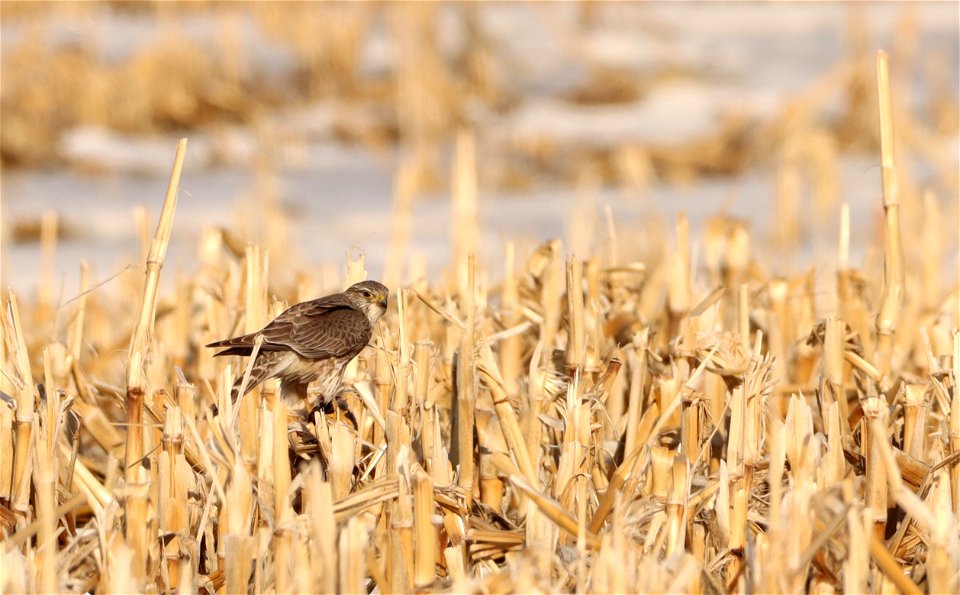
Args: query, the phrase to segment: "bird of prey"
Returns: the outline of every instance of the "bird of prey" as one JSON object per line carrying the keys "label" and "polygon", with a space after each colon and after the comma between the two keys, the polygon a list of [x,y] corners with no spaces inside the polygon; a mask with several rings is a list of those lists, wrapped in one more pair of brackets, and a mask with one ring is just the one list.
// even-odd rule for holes
{"label": "bird of prey", "polygon": [[[232,355],[251,356],[258,337],[262,337],[262,342],[252,368],[245,393],[269,378],[279,378],[281,382],[281,393],[290,406],[306,405],[307,387],[311,382],[318,381],[324,405],[336,397],[345,365],[366,347],[372,335],[374,326],[386,310],[389,291],[387,287],[377,281],[364,281],[353,285],[344,292],[297,304],[287,309],[258,332],[211,343],[206,347],[225,347],[216,356]],[[231,391],[231,399],[237,400],[243,379],[242,374],[235,382]]]}

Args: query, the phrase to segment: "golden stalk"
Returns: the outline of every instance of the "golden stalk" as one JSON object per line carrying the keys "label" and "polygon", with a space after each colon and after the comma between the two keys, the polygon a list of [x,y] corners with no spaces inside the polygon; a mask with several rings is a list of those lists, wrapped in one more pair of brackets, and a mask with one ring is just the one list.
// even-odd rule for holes
{"label": "golden stalk", "polygon": [[647,358],[647,353],[649,337],[649,329],[644,328],[641,332],[634,336],[633,343],[635,349],[629,353],[629,359],[631,374],[627,411],[627,422],[625,436],[625,452],[634,452],[640,441],[638,436],[639,426],[645,396],[643,392],[646,378]]}
{"label": "golden stalk", "polygon": [[433,523],[434,494],[433,483],[428,475],[419,469],[414,476],[414,524],[416,532],[415,540],[416,544],[414,563],[414,588],[419,589],[427,587],[435,580],[436,575],[437,541],[437,530]]}
{"label": "golden stalk", "polygon": [[876,356],[881,373],[885,376],[890,372],[894,340],[904,293],[903,254],[901,244],[900,217],[900,188],[894,153],[894,130],[891,105],[889,57],[883,50],[877,53],[877,76],[880,122],[881,158],[885,230],[884,241],[884,281],[880,307],[876,320],[877,339]]}
{"label": "golden stalk", "polygon": [[409,339],[407,328],[407,310],[405,297],[407,292],[403,289],[398,289],[396,301],[398,312],[398,342],[396,352],[391,359],[396,358],[395,369],[396,379],[394,383],[394,397],[390,407],[406,416],[408,412],[409,403],[408,390],[408,381],[410,368]]}
{"label": "golden stalk", "polygon": [[584,308],[582,282],[582,263],[573,256],[569,256],[566,263],[566,286],[568,321],[569,326],[567,339],[566,360],[567,373],[572,376],[578,371],[582,371],[585,353]]}
{"label": "golden stalk", "polygon": [[82,347],[84,321],[86,310],[89,266],[86,260],[82,260],[80,267],[80,278],[77,310],[70,333],[69,346],[71,355],[75,360],[79,360]]}
{"label": "golden stalk", "polygon": [[[244,333],[251,333],[259,331],[267,320],[267,298],[268,254],[258,246],[247,246],[245,253],[244,263],[245,283]],[[254,389],[250,395],[238,395],[237,412],[239,421],[240,455],[251,470],[257,466],[257,452],[260,445],[259,436],[260,421],[259,416],[260,400],[263,390]],[[247,370],[244,375],[244,384],[240,391],[247,391],[246,383],[250,371],[257,358],[258,349],[246,360]]]}
{"label": "golden stalk", "polygon": [[144,457],[143,412],[146,389],[145,367],[148,361],[148,351],[153,335],[158,294],[160,274],[172,230],[173,219],[187,143],[187,139],[179,139],[166,194],[156,232],[146,259],[145,281],[137,324],[132,334],[128,354],[126,382],[127,427],[124,473],[127,486],[127,493],[124,502],[126,542],[131,546],[134,578],[139,584],[145,574],[147,561],[147,527],[146,520],[147,500],[146,475],[141,464]]}
{"label": "golden stalk", "polygon": [[667,549],[668,555],[674,555],[683,550],[685,546],[686,529],[684,523],[686,516],[686,509],[684,504],[688,498],[688,461],[686,455],[678,454],[672,459],[667,492],[666,509],[668,520],[668,526]]}
{"label": "golden stalk", "polygon": [[15,446],[12,481],[9,491],[12,495],[10,500],[13,509],[21,512],[26,511],[28,505],[30,476],[29,465],[31,443],[34,425],[35,396],[33,379],[26,346],[21,326],[16,296],[10,291],[4,323],[4,327],[8,351],[12,356],[17,375],[14,379],[16,388],[16,407],[14,440]]}
{"label": "golden stalk", "polygon": [[[502,287],[500,310],[502,314],[504,327],[513,328],[520,324],[522,320],[519,303],[518,284],[515,268],[515,245],[511,242],[507,242],[504,248],[505,252],[504,272],[505,276]],[[521,372],[522,351],[523,337],[518,334],[505,338],[500,346],[499,353],[500,369],[503,377],[505,392],[512,398],[517,397],[519,386],[518,382]]]}
{"label": "golden stalk", "polygon": [[136,474],[134,468],[143,456],[142,421],[143,400],[146,390],[144,373],[156,312],[160,273],[169,243],[187,142],[184,137],[178,141],[175,157],[157,229],[146,260],[145,282],[137,324],[132,335],[128,351],[127,376],[127,394],[128,428],[125,467],[128,481],[132,481]]}
{"label": "golden stalk", "polygon": [[38,320],[45,323],[53,316],[54,304],[54,291],[55,285],[53,281],[55,259],[58,231],[58,216],[56,212],[48,209],[43,212],[41,216],[40,240],[41,246],[40,269],[40,281],[38,285],[37,296],[38,307],[37,316]]}
{"label": "golden stalk", "polygon": [[881,442],[886,443],[886,405],[877,397],[871,397],[862,402],[864,416],[869,423],[865,429],[863,441],[866,464],[866,476],[867,480],[866,497],[867,514],[872,515],[874,535],[882,539],[885,532],[887,517],[887,510],[888,488],[886,470],[882,461],[882,451]]}
{"label": "golden stalk", "polygon": [[[36,516],[39,524],[37,536],[40,544],[37,562],[37,575],[36,584],[42,593],[56,593],[62,591],[57,562],[58,554],[56,535],[57,517],[55,464],[57,460],[53,452],[44,453],[39,449],[33,451],[36,456],[34,464],[36,493]],[[52,419],[46,419],[42,426],[45,433],[53,433]]]}
{"label": "golden stalk", "polygon": [[453,412],[453,428],[455,432],[452,440],[451,461],[458,469],[458,484],[464,491],[468,502],[472,500],[474,487],[475,462],[473,437],[475,422],[476,383],[475,348],[475,293],[474,260],[472,255],[467,255],[465,264],[466,276],[461,296],[466,316],[465,326],[461,334],[458,350],[456,372],[456,388]]}
{"label": "golden stalk", "polygon": [[385,578],[389,582],[383,587],[387,590],[408,592],[412,589],[413,544],[414,506],[411,491],[409,465],[407,457],[409,450],[409,433],[406,429],[401,415],[395,411],[387,411],[387,458],[386,462],[387,476],[397,482],[397,496],[389,500],[385,510],[384,521],[389,526],[388,541],[388,554],[386,558]]}
{"label": "golden stalk", "polygon": [[291,480],[291,472],[288,457],[289,445],[287,435],[287,408],[283,398],[275,389],[270,393],[271,405],[270,417],[272,421],[272,457],[274,501],[274,514],[277,524],[284,527],[274,537],[277,541],[277,550],[274,560],[274,569],[277,592],[284,592],[291,589],[293,564],[291,558],[291,545],[292,535],[286,526],[294,515],[289,499],[289,491]]}
{"label": "golden stalk", "polygon": [[670,315],[670,333],[673,334],[676,330],[680,320],[685,316],[690,307],[692,297],[691,292],[689,236],[689,225],[686,214],[682,213],[677,217],[676,226],[676,251],[670,260],[668,291],[668,307]]}

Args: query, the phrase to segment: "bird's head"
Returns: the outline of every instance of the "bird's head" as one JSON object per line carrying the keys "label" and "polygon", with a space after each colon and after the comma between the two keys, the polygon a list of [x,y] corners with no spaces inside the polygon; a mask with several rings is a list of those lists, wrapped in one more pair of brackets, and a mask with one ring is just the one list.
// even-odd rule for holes
{"label": "bird's head", "polygon": [[384,285],[375,281],[367,280],[355,284],[349,287],[345,292],[354,304],[365,313],[372,324],[376,323],[386,310],[388,302],[389,289]]}

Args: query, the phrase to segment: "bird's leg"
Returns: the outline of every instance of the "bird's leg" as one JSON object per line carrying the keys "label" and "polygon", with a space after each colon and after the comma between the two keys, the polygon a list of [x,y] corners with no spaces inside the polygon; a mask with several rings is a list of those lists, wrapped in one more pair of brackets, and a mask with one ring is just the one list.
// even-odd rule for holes
{"label": "bird's leg", "polygon": [[337,409],[343,411],[346,419],[352,423],[355,429],[359,430],[359,423],[344,397],[343,392],[339,392],[332,401],[336,404]]}
{"label": "bird's leg", "polygon": [[336,421],[341,421],[341,410],[345,410],[349,411],[345,401],[341,395],[338,394],[328,402],[332,407]]}
{"label": "bird's leg", "polygon": [[334,415],[336,420],[341,421],[341,411],[344,418],[353,424],[354,428],[359,429],[359,424],[357,419],[350,409],[348,404],[343,396],[343,392],[338,392],[334,397],[330,398],[323,394],[313,409],[313,411],[321,411],[328,415]]}
{"label": "bird's leg", "polygon": [[345,411],[347,415],[352,417],[352,413],[349,408],[349,406],[342,394],[338,394],[332,400],[333,404],[338,416],[340,415],[340,413]]}

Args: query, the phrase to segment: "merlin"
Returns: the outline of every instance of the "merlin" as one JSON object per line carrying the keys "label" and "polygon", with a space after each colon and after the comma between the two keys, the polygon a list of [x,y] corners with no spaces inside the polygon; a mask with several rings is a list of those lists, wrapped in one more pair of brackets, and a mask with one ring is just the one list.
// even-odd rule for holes
{"label": "merlin", "polygon": [[[389,289],[377,281],[364,281],[350,286],[346,291],[294,305],[283,312],[261,330],[257,332],[208,344],[207,347],[226,347],[215,356],[234,355],[251,356],[258,336],[263,338],[246,386],[247,392],[269,378],[279,378],[281,382],[281,394],[291,407],[306,403],[308,385],[317,380],[324,404],[328,403],[338,395],[344,367],[368,345],[374,326],[387,309]],[[237,400],[243,379],[242,374],[233,385],[230,398]]]}

